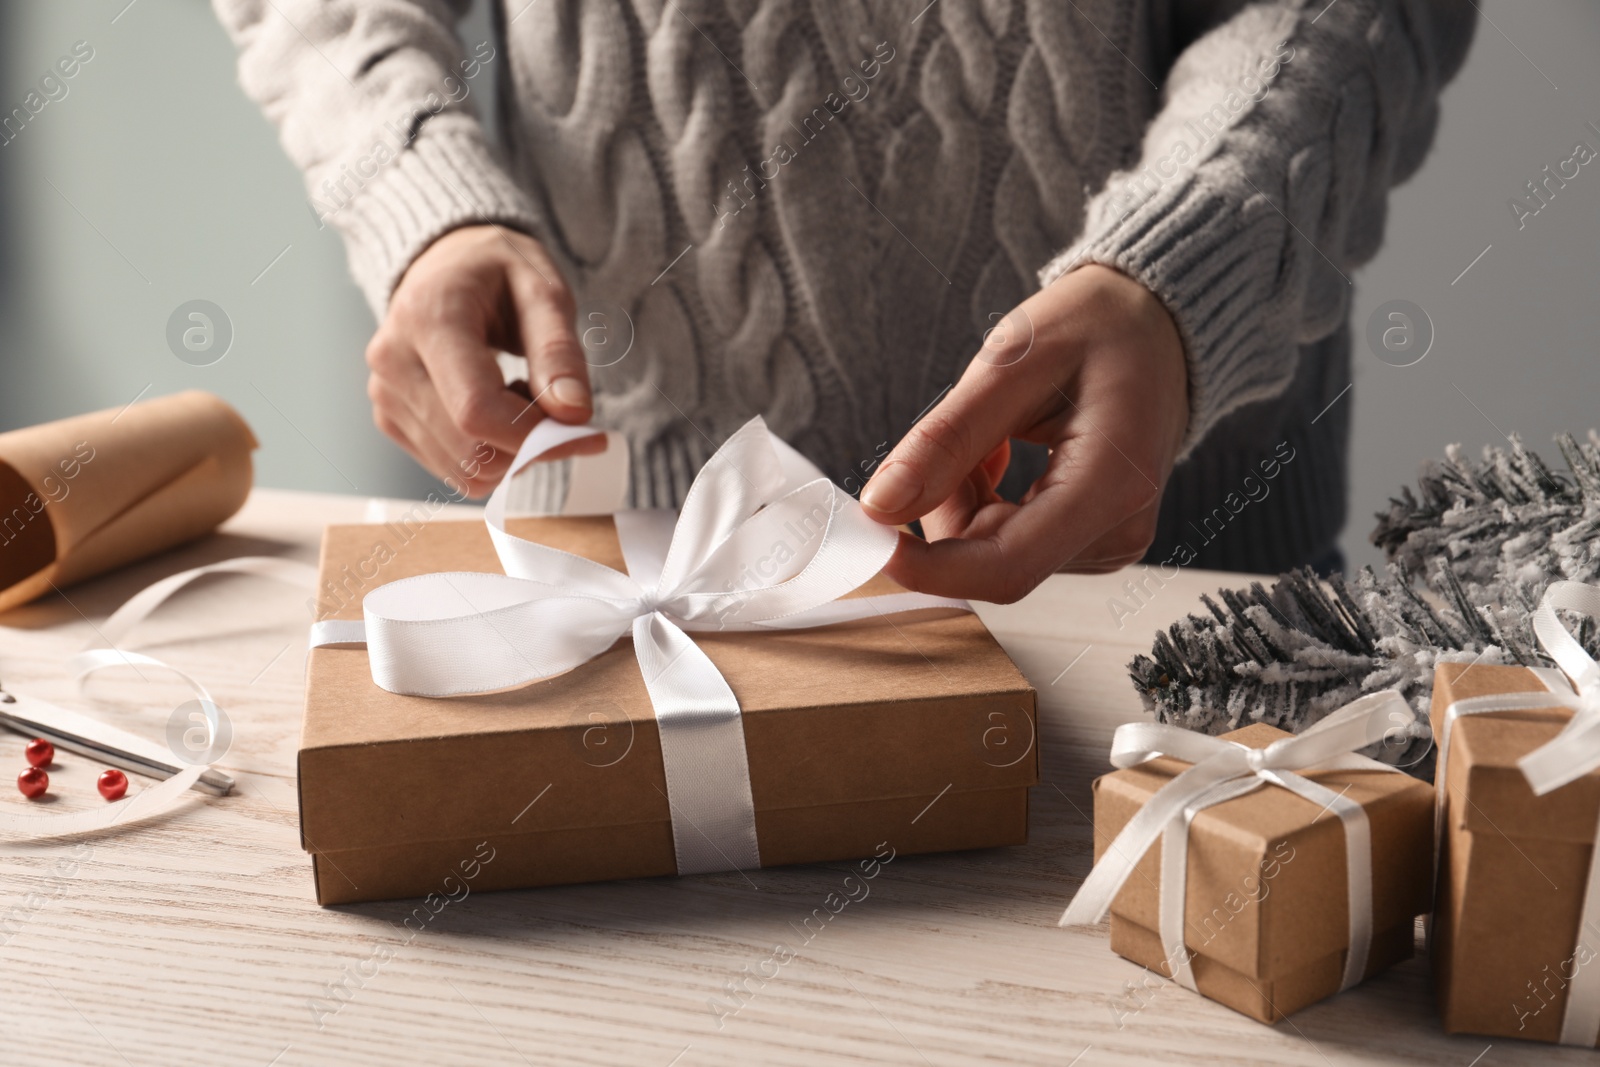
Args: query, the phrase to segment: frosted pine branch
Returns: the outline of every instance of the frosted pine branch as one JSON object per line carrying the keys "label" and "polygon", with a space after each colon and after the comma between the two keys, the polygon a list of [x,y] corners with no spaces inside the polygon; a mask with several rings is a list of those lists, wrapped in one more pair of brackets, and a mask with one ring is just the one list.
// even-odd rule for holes
{"label": "frosted pine branch", "polygon": [[[1562,578],[1600,582],[1600,439],[1592,432],[1582,445],[1566,434],[1556,439],[1568,469],[1557,473],[1513,437],[1510,449],[1487,448],[1480,462],[1466,461],[1457,445],[1423,471],[1415,494],[1407,488],[1380,518],[1372,539],[1392,561],[1383,576],[1367,568],[1350,578],[1317,579],[1309,570],[1281,576],[1269,589],[1260,584],[1202,599],[1209,615],[1191,615],[1157,636],[1151,654],[1134,658],[1129,673],[1157,720],[1215,734],[1260,721],[1297,733],[1357,696],[1390,687],[1402,692],[1416,717],[1372,756],[1424,776],[1431,774],[1431,734],[1426,723],[1434,668],[1441,661],[1548,665],[1531,632],[1528,616],[1549,582]],[[1600,655],[1600,636],[1593,621],[1573,616],[1566,619],[1590,653]]]}

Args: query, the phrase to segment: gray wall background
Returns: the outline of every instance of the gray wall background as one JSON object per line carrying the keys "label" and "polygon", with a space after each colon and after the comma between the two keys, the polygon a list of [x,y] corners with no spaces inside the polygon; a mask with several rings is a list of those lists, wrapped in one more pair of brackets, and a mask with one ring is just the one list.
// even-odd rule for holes
{"label": "gray wall background", "polygon": [[[0,6],[0,113],[8,112],[77,40],[88,40],[96,55],[0,156],[0,429],[193,387],[211,389],[238,406],[259,434],[258,481],[261,485],[392,496],[421,496],[434,483],[371,427],[362,354],[373,320],[346,274],[342,247],[332,229],[320,229],[269,125],[235,86],[233,50],[203,0],[55,0]],[[1366,542],[1372,514],[1450,441],[1475,450],[1516,433],[1550,457],[1552,433],[1600,426],[1594,399],[1600,380],[1594,349],[1600,318],[1600,161],[1589,165],[1520,230],[1507,201],[1583,140],[1600,149],[1600,90],[1600,13],[1591,0],[1483,0],[1478,40],[1463,72],[1445,95],[1440,135],[1425,168],[1392,196],[1386,249],[1356,276],[1353,317],[1358,338],[1352,391],[1339,402],[1355,405],[1350,514],[1344,544],[1354,565],[1381,559]],[[193,367],[173,357],[165,338],[172,310],[192,299],[210,299],[230,318],[235,336],[227,356],[211,366]],[[1404,368],[1378,358],[1361,339],[1372,313],[1391,300],[1407,300],[1426,311],[1435,337],[1424,359]],[[480,0],[464,34],[482,40],[488,26]]]}
{"label": "gray wall background", "polygon": [[[1589,0],[1482,1],[1478,34],[1466,66],[1444,95],[1440,134],[1422,171],[1392,195],[1384,251],[1354,278],[1355,380],[1350,515],[1343,541],[1351,563],[1378,563],[1382,555],[1367,543],[1372,514],[1413,478],[1419,463],[1457,441],[1474,453],[1515,433],[1559,467],[1551,436],[1598,427],[1600,292],[1600,159],[1589,165],[1520,230],[1507,202],[1544,168],[1566,160],[1579,139],[1600,150],[1600,135],[1584,124],[1600,120],[1600,8]],[[1373,311],[1396,299],[1412,301],[1426,311],[1435,328],[1434,344],[1420,363],[1398,368],[1379,360],[1360,337]]]}

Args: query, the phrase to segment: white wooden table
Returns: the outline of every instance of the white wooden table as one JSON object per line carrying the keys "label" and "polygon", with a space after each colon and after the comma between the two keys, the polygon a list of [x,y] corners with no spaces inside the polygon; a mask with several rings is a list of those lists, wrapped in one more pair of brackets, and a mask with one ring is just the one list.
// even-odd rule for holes
{"label": "white wooden table", "polygon": [[[929,1064],[1266,1064],[1423,1063],[1458,1067],[1591,1062],[1586,1052],[1440,1033],[1423,958],[1269,1028],[1189,993],[1110,954],[1105,929],[1058,930],[1055,920],[1090,866],[1090,780],[1103,771],[1113,727],[1142,713],[1123,667],[1159,627],[1198,607],[1197,596],[1240,577],[1198,571],[1179,576],[1119,631],[1105,603],[1124,578],[1055,577],[1022,603],[980,612],[1040,693],[1043,783],[1032,792],[1032,841],[1026,847],[896,860],[735,1014],[720,1021],[707,1002],[766,961],[850,869],[841,864],[469,896],[442,909],[419,935],[401,926],[415,901],[321,909],[312,900],[310,862],[298,845],[294,774],[306,618],[305,595],[259,579],[218,578],[183,595],[127,642],[195,673],[230,714],[235,740],[223,764],[239,781],[235,796],[193,798],[161,821],[79,843],[0,844],[0,1064],[302,1065],[487,1064],[702,1065]],[[219,536],[0,617],[0,679],[6,687],[101,713],[157,738],[186,692],[164,679],[117,672],[80,696],[64,677],[63,658],[94,640],[94,625],[143,584],[189,565],[247,553],[313,560],[323,523],[367,521],[374,505],[362,499],[261,490]],[[103,803],[92,786],[101,767],[66,753],[52,775],[53,811]],[[22,737],[0,733],[0,803],[24,807],[9,778],[24,767]]]}

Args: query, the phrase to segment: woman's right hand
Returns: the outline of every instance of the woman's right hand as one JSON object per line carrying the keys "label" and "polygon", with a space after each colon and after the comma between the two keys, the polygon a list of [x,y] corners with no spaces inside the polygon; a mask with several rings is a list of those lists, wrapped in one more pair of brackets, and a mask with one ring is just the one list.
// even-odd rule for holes
{"label": "woman's right hand", "polygon": [[[394,291],[385,318],[366,349],[374,423],[434,475],[464,488],[468,496],[484,496],[500,481],[523,438],[545,416],[569,423],[586,423],[593,413],[588,370],[575,328],[575,300],[548,253],[533,238],[492,224],[455,229],[436,240],[412,262]],[[527,357],[529,375],[526,394],[506,385],[496,357],[500,350]]]}

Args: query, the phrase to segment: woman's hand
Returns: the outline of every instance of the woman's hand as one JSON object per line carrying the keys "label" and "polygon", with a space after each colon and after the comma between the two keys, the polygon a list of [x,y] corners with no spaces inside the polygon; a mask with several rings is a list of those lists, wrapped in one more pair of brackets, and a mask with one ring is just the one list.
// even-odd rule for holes
{"label": "woman's hand", "polygon": [[[1152,542],[1163,487],[1185,437],[1189,411],[1187,363],[1176,325],[1160,301],[1140,284],[1113,269],[1092,265],[1073,270],[1017,307],[991,334],[956,386],[891,452],[862,492],[860,501],[874,519],[890,525],[921,518],[926,542],[905,534],[886,571],[906,588],[935,594],[1007,603],[1020,599],[1054,571],[1107,572],[1138,561]],[[1004,501],[994,490],[1008,463],[1011,437],[1048,446],[1049,465],[1018,505]]]}
{"label": "woman's hand", "polygon": [[[575,328],[574,298],[544,248],[530,237],[492,225],[459,228],[439,238],[414,260],[395,289],[387,314],[366,350],[374,423],[436,476],[463,485],[470,496],[484,495],[501,479],[523,438],[546,415],[567,423],[583,423],[591,417],[592,404],[587,367]],[[500,350],[528,357],[529,375],[526,394],[506,385],[496,357]]]}

